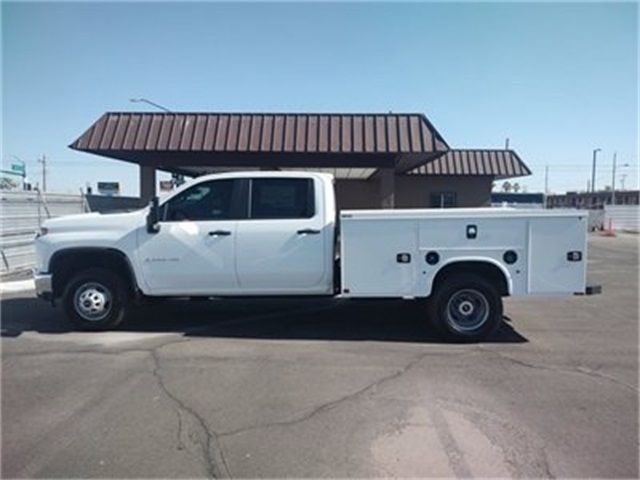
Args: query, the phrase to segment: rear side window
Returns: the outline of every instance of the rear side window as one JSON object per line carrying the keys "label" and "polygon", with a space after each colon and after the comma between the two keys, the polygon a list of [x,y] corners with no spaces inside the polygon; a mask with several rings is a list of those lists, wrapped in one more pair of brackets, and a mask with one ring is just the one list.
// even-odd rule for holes
{"label": "rear side window", "polygon": [[308,218],[313,217],[315,213],[313,180],[309,179],[287,178],[259,178],[251,180],[250,211],[250,219],[279,219]]}

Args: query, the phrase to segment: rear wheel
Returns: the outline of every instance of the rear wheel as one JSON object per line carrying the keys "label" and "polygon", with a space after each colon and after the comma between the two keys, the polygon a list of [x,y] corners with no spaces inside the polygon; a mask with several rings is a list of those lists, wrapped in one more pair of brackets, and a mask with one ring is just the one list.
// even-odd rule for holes
{"label": "rear wheel", "polygon": [[489,282],[477,275],[465,273],[456,275],[437,285],[428,302],[428,313],[432,324],[449,338],[460,341],[477,341],[491,336],[501,325],[503,312],[502,299],[496,288]]}
{"label": "rear wheel", "polygon": [[129,302],[128,290],[125,286],[123,281],[117,274],[105,269],[95,268],[80,272],[72,277],[65,291],[63,298],[63,305],[68,316],[75,326],[84,330],[104,330],[113,328],[120,324],[124,318]]}

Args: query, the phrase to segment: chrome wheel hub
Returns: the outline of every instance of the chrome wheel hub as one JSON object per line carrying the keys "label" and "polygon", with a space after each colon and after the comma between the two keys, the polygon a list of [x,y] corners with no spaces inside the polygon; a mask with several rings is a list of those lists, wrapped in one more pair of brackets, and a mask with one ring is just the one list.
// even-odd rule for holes
{"label": "chrome wheel hub", "polygon": [[111,292],[102,284],[95,282],[89,282],[80,286],[76,291],[74,297],[74,306],[77,313],[86,320],[91,321],[98,321],[104,319],[110,312],[112,304],[112,299]]}
{"label": "chrome wheel hub", "polygon": [[459,332],[466,333],[476,330],[482,326],[489,318],[490,310],[489,302],[483,293],[474,289],[463,289],[456,292],[452,295],[447,303],[446,312],[446,319],[451,328]]}
{"label": "chrome wheel hub", "polygon": [[473,313],[474,307],[473,303],[467,300],[461,302],[458,308],[460,314],[463,315],[469,315]]}

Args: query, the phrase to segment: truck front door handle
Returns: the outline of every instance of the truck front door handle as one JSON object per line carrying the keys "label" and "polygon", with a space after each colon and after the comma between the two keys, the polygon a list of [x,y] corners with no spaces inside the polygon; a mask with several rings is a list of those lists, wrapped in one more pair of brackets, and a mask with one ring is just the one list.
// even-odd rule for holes
{"label": "truck front door handle", "polygon": [[230,231],[222,230],[214,230],[216,231],[211,231],[207,234],[210,236],[227,236],[231,235],[231,232]]}
{"label": "truck front door handle", "polygon": [[302,230],[298,230],[297,233],[298,235],[309,234],[319,234],[320,232],[320,230],[310,229],[300,229]]}

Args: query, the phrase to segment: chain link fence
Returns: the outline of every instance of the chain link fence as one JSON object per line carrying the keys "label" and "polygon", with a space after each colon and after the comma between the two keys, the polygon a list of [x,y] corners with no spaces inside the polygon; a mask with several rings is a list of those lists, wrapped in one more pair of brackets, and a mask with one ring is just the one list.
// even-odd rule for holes
{"label": "chain link fence", "polygon": [[34,265],[35,254],[33,241],[36,233],[41,225],[46,219],[64,215],[83,213],[88,211],[88,206],[83,195],[79,194],[75,195],[67,194],[43,193],[36,191],[0,191],[0,273],[5,274],[29,269]]}

